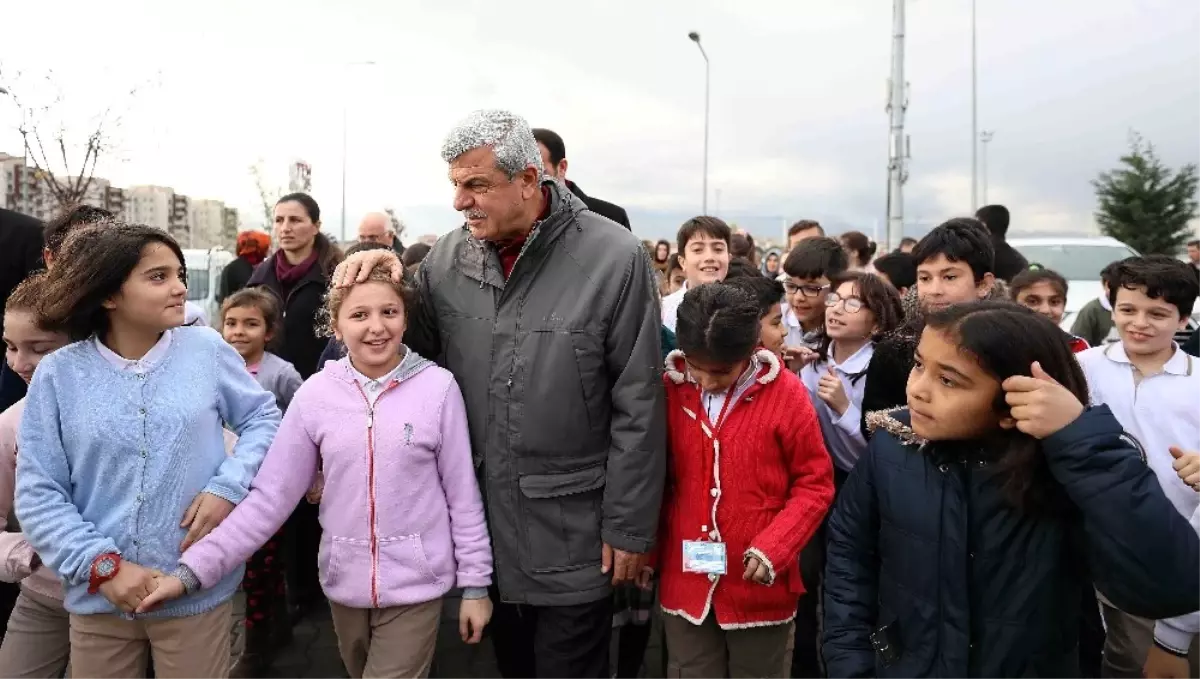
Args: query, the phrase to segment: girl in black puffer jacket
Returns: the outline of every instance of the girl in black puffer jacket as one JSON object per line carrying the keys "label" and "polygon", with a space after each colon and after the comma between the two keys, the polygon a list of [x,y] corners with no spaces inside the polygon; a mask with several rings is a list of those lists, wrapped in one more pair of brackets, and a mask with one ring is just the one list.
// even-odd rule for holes
{"label": "girl in black puffer jacket", "polygon": [[1200,598],[1200,541],[1185,519],[1173,509],[1134,443],[1104,406],[1089,408],[1085,379],[1056,326],[1026,309],[1003,301],[955,306],[927,318],[907,388],[908,407],[869,416],[876,434],[842,490],[830,520],[825,587],[824,653],[829,676],[982,677],[1077,676],[1081,592],[1093,585],[1118,605],[1150,619],[1194,611]]}

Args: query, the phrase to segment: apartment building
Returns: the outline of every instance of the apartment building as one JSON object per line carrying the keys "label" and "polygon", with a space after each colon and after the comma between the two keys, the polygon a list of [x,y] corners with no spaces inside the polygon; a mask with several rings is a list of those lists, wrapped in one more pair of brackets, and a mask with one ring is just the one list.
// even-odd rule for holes
{"label": "apartment building", "polygon": [[[80,202],[110,210],[126,221],[153,226],[168,232],[186,248],[232,247],[240,222],[238,211],[217,200],[189,198],[170,187],[147,185],[119,188],[103,177],[93,177]],[[27,164],[25,158],[0,152],[0,176],[3,182],[3,192],[0,196],[0,206],[33,216],[44,221],[52,219],[59,210],[59,205],[35,169]]]}

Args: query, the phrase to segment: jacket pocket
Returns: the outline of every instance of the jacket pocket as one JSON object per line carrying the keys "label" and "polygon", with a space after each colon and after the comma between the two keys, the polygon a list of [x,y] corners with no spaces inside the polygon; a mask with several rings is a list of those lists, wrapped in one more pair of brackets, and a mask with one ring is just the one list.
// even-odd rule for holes
{"label": "jacket pocket", "polygon": [[591,388],[583,381],[597,379],[596,375],[582,373],[571,331],[536,330],[523,335],[519,350],[520,394],[513,406],[519,414],[519,454],[540,457],[560,457],[595,451],[598,445],[593,432],[585,396]]}
{"label": "jacket pocket", "polygon": [[429,565],[420,535],[403,535],[378,539],[378,589],[379,607],[386,607],[396,605],[402,601],[411,601],[413,589],[441,585],[440,580]]}
{"label": "jacket pocket", "polygon": [[601,464],[565,473],[521,475],[519,481],[521,496],[520,500],[524,522],[523,561],[525,566],[534,572],[556,572],[574,570],[596,565],[601,562],[601,504],[605,479],[605,466]]}
{"label": "jacket pocket", "polygon": [[369,541],[333,536],[328,543],[327,554],[319,560],[321,585],[329,599],[340,602],[370,601],[371,553]]}

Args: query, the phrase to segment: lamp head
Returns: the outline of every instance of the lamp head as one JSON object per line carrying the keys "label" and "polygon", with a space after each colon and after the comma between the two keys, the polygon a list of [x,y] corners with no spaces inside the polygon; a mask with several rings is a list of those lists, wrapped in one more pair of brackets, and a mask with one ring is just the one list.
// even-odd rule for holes
{"label": "lamp head", "polygon": [[701,42],[700,41],[700,35],[697,31],[693,31],[688,34],[689,39],[697,43]]}

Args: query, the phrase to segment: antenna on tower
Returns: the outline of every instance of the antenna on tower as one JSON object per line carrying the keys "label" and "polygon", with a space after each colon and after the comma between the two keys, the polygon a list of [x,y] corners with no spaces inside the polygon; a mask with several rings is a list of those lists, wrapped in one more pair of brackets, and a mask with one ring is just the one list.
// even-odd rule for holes
{"label": "antenna on tower", "polygon": [[886,109],[889,115],[889,138],[887,215],[887,247],[889,251],[897,247],[903,236],[903,187],[907,180],[911,146],[910,139],[904,134],[904,118],[908,103],[909,86],[904,77],[905,0],[893,0],[892,65],[891,76],[889,80],[889,99]]}

